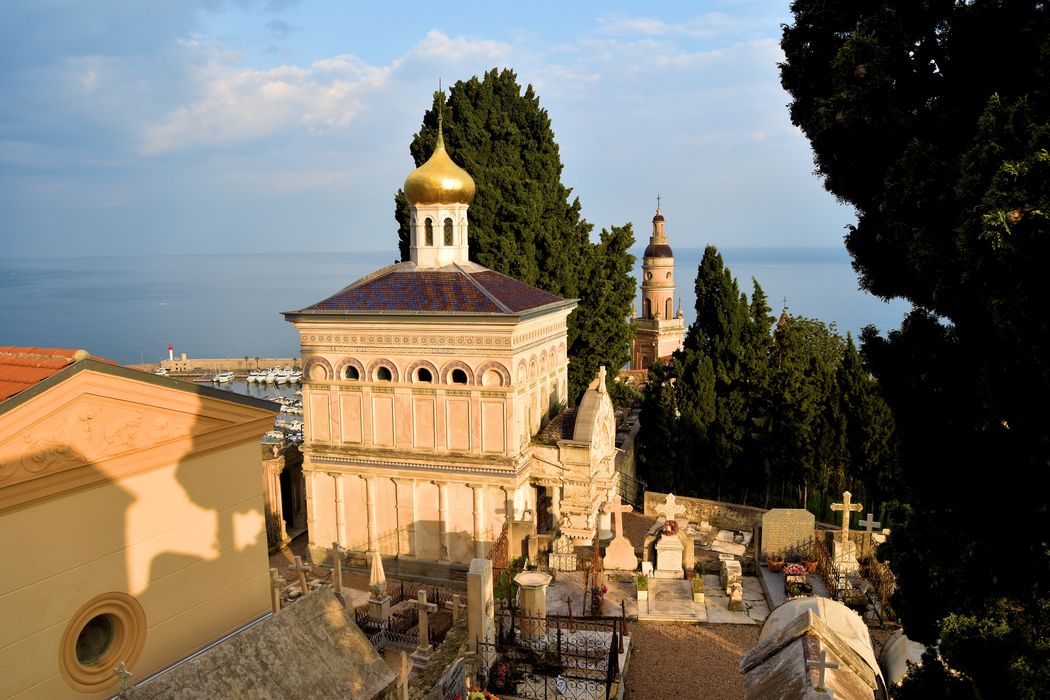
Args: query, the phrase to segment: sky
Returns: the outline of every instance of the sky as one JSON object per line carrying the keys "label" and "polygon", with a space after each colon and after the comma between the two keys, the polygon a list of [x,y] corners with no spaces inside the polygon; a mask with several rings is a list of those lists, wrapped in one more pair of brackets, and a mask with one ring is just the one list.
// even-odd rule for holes
{"label": "sky", "polygon": [[564,166],[563,181],[581,199],[583,216],[598,229],[633,221],[638,240],[646,240],[659,193],[672,246],[839,246],[854,213],[822,189],[805,136],[791,124],[778,74],[780,26],[790,20],[787,0],[714,0],[706,2],[621,3],[536,0],[526,3],[325,2],[306,0],[6,0],[0,4],[0,235],[6,256],[41,257],[176,253],[397,250],[392,198],[414,166],[407,148],[435,89],[497,67],[514,69],[522,85],[532,84],[551,118]]}

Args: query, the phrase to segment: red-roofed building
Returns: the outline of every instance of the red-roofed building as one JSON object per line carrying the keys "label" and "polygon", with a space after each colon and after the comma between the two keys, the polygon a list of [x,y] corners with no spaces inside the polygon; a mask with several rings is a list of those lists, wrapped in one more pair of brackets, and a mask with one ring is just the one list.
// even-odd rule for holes
{"label": "red-roofed building", "polygon": [[404,187],[411,211],[410,259],[376,271],[313,305],[283,314],[299,332],[304,370],[304,475],[307,482],[310,549],[315,561],[326,560],[335,541],[360,562],[379,551],[389,574],[448,577],[445,568],[485,556],[506,525],[513,557],[530,534],[559,532],[579,544],[590,544],[598,524],[609,520],[599,509],[615,492],[612,406],[605,393],[578,428],[589,437],[581,442],[562,436],[569,452],[545,442],[541,455],[532,441],[551,414],[567,404],[567,318],[577,304],[472,262],[468,256],[468,207],[476,189],[472,178],[449,158],[440,134],[432,157],[409,176]]}

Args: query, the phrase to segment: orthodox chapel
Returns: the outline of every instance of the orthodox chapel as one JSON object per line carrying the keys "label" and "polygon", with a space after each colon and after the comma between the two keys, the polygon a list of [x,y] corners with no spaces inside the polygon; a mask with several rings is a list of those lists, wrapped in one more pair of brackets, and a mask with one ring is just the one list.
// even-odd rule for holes
{"label": "orthodox chapel", "polygon": [[616,493],[614,415],[602,375],[594,381],[578,407],[556,416],[557,431],[542,431],[556,408],[567,403],[566,321],[577,300],[560,298],[468,260],[468,209],[475,194],[475,182],[446,152],[440,126],[433,155],[406,178],[403,188],[411,209],[410,259],[378,270],[307,308],[283,313],[300,334],[303,368],[304,442],[302,446],[310,551],[315,562],[324,561],[335,543],[353,560],[380,552],[387,572],[403,576],[446,577],[448,568],[485,557],[506,526],[512,553],[524,551],[529,537],[563,535],[578,545],[591,544],[597,531],[607,536],[608,518],[600,509]]}
{"label": "orthodox chapel", "polygon": [[659,206],[652,220],[653,227],[650,241],[643,254],[642,279],[642,314],[639,318],[632,309],[632,324],[636,332],[632,349],[631,370],[646,370],[658,359],[666,360],[677,350],[683,349],[685,329],[681,300],[675,313],[672,309],[675,290],[674,275],[674,258],[665,230],[665,219]]}

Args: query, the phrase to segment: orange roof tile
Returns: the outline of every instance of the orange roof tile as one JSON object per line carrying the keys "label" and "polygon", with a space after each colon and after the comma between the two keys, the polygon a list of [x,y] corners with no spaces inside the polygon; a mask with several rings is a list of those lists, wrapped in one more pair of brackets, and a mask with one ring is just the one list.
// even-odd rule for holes
{"label": "orange roof tile", "polygon": [[[9,346],[0,346],[0,401],[3,401],[53,375],[82,358],[91,357],[85,351],[65,349]],[[93,358],[101,361],[115,364],[108,360]]]}

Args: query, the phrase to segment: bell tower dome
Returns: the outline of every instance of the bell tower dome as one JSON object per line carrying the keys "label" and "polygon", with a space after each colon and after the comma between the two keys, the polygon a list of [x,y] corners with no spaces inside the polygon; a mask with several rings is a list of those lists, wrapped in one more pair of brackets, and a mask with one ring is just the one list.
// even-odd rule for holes
{"label": "bell tower dome", "polygon": [[468,262],[467,209],[475,194],[475,183],[471,176],[454,162],[446,151],[443,140],[443,119],[439,113],[437,142],[430,158],[407,177],[403,189],[410,206],[410,260],[421,268],[440,268],[451,264]]}

